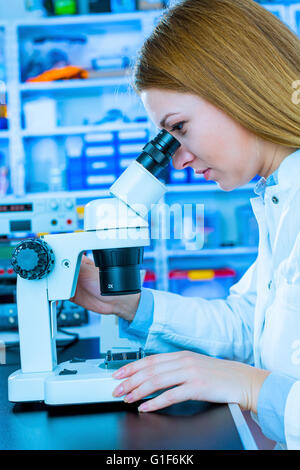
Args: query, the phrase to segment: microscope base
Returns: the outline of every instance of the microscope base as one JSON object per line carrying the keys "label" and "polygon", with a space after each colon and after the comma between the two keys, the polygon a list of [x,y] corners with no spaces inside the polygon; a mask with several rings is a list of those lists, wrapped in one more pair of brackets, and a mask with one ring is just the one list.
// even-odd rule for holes
{"label": "microscope base", "polygon": [[122,401],[123,397],[113,397],[112,392],[122,380],[117,380],[112,377],[114,370],[105,368],[104,363],[104,359],[80,360],[73,359],[72,361],[68,361],[60,364],[51,372],[30,373],[24,373],[20,370],[15,372],[9,377],[8,386],[9,401],[14,402],[43,401],[47,404],[52,405],[62,405]]}

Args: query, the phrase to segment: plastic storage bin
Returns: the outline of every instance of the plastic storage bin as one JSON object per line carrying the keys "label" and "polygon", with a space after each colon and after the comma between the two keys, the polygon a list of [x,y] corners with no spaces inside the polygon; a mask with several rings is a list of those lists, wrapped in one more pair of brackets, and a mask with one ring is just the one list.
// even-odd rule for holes
{"label": "plastic storage bin", "polygon": [[84,180],[84,187],[90,189],[110,186],[115,180],[117,176],[116,145],[116,132],[102,132],[104,133],[88,134],[84,137],[83,158]]}
{"label": "plastic storage bin", "polygon": [[208,299],[226,298],[229,292],[230,287],[234,283],[236,275],[236,271],[227,267],[220,269],[210,269],[188,270],[173,270],[169,272],[169,288],[171,292],[180,294],[189,297],[200,297]]}
{"label": "plastic storage bin", "polygon": [[126,130],[117,132],[116,138],[117,148],[116,150],[117,154],[118,166],[117,170],[119,175],[129,166],[132,161],[136,160],[143,148],[149,140],[149,133],[148,129],[134,129],[132,130]]}

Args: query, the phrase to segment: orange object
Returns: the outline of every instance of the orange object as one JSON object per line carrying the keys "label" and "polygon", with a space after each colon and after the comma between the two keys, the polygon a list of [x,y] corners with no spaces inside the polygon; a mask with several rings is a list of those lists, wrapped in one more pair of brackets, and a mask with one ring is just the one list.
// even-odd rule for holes
{"label": "orange object", "polygon": [[89,75],[85,69],[75,66],[66,66],[59,68],[55,68],[48,70],[37,76],[27,79],[26,82],[43,82],[60,80],[77,79],[87,79]]}

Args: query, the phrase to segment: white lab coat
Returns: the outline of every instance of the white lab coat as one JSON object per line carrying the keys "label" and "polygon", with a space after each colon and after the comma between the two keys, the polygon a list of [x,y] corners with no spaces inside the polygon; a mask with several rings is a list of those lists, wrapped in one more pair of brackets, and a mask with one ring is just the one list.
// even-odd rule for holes
{"label": "white lab coat", "polygon": [[259,243],[257,259],[236,285],[231,287],[228,299],[207,300],[202,298],[188,298],[175,294],[153,290],[154,300],[154,319],[147,338],[145,349],[155,352],[163,352],[187,349],[202,353],[253,364],[257,367],[285,374],[297,379],[290,389],[286,404],[284,418],[287,449],[300,449],[300,213],[300,149],[286,157],[279,167],[278,182],[275,186],[267,186],[264,199],[260,196],[250,199],[259,227]]}

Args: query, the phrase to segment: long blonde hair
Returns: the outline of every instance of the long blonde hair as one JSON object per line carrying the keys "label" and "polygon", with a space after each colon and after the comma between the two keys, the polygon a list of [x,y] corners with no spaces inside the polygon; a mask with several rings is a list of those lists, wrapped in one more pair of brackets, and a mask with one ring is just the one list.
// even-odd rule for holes
{"label": "long blonde hair", "polygon": [[222,110],[256,135],[271,142],[296,148],[300,148],[300,104],[292,98],[295,93],[295,84],[300,84],[300,39],[274,15],[253,0],[183,0],[165,12],[156,27],[144,43],[138,55],[133,69],[132,84],[137,93],[150,88],[163,89],[198,95]]}

